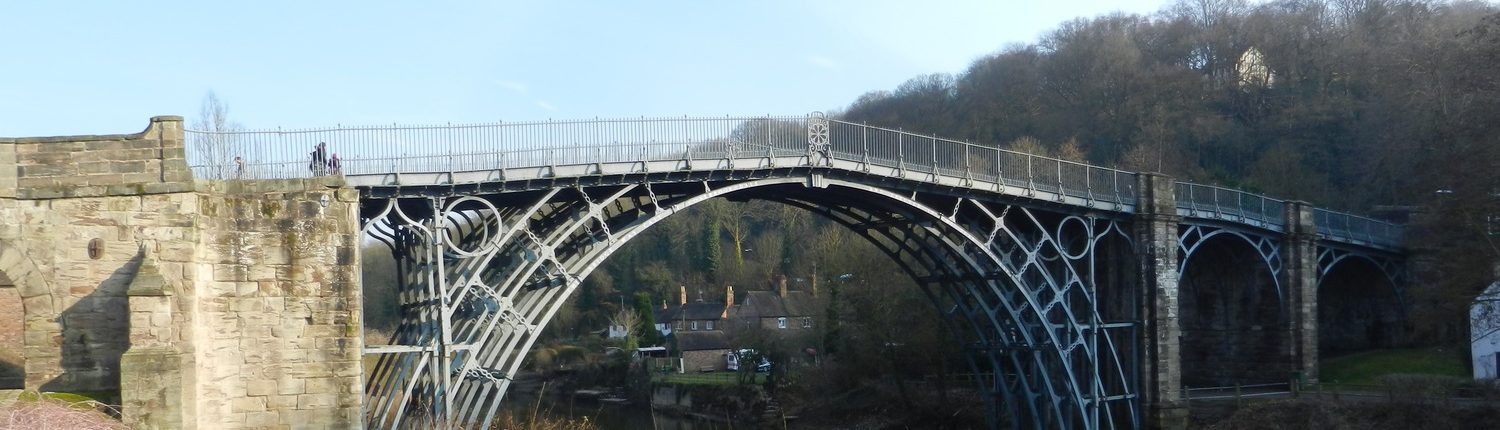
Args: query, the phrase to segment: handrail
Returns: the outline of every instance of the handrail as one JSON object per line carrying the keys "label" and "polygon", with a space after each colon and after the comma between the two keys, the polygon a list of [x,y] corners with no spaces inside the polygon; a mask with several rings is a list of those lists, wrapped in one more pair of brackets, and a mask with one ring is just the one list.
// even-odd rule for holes
{"label": "handrail", "polygon": [[[670,117],[562,120],[431,125],[387,125],[320,128],[219,131],[186,130],[188,155],[195,177],[210,179],[288,179],[327,174],[364,175],[459,172],[609,163],[713,159],[801,157],[804,164],[846,162],[864,169],[883,168],[892,176],[937,182],[985,183],[1004,191],[1054,198],[1082,205],[1111,204],[1118,210],[1133,207],[1136,197],[1134,172],[897,130],[823,118],[821,114],[797,116],[726,117]],[[1186,182],[1175,183],[1178,210],[1192,216],[1223,219],[1279,230],[1285,229],[1285,201],[1234,189]],[[1318,234],[1335,241],[1391,247],[1400,245],[1401,226],[1350,214],[1317,209]],[[318,145],[325,147],[321,164],[312,162]],[[337,173],[326,160],[339,156]]]}
{"label": "handrail", "polygon": [[1215,218],[1226,219],[1272,227],[1278,230],[1284,228],[1286,222],[1285,201],[1235,189],[1178,181],[1175,185],[1175,194],[1178,208],[1183,209],[1194,215]]}

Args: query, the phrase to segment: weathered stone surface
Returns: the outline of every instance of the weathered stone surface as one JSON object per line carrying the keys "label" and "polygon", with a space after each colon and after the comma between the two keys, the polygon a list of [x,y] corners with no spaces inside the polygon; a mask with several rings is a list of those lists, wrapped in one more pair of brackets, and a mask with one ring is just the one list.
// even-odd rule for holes
{"label": "weathered stone surface", "polygon": [[26,388],[54,390],[122,390],[125,420],[136,428],[358,428],[361,385],[358,290],[349,286],[358,279],[357,230],[357,193],[323,181],[194,182],[186,165],[180,117],[157,117],[144,132],[132,135],[0,139],[0,219],[0,278],[8,278],[24,312],[20,342],[26,358]]}
{"label": "weathered stone surface", "polygon": [[1179,290],[1177,240],[1178,224],[1173,180],[1169,177],[1153,173],[1139,173],[1137,177],[1137,213],[1133,221],[1133,231],[1140,278],[1137,283],[1141,288],[1142,342],[1141,396],[1150,427],[1180,429],[1187,427],[1187,409],[1182,399],[1181,387],[1180,334],[1178,298]]}

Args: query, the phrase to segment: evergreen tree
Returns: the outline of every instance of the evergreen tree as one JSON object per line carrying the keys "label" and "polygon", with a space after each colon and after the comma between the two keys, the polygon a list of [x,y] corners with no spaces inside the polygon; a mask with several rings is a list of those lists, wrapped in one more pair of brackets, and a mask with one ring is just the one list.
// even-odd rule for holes
{"label": "evergreen tree", "polygon": [[720,271],[721,244],[720,241],[720,224],[717,218],[710,217],[705,224],[703,235],[703,270],[712,281],[717,282]]}
{"label": "evergreen tree", "polygon": [[641,345],[652,346],[656,346],[662,343],[660,332],[656,330],[655,324],[654,313],[651,303],[651,296],[645,292],[637,292],[634,296],[634,310],[638,313],[641,323],[640,327],[641,333],[639,337]]}

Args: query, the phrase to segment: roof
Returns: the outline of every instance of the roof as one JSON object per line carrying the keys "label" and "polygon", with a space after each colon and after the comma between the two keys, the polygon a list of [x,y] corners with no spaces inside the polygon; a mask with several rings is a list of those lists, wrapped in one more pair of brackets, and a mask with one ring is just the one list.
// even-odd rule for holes
{"label": "roof", "polygon": [[692,351],[707,350],[728,349],[729,345],[728,338],[720,331],[703,331],[697,332],[677,331],[672,334],[677,340],[677,349],[683,351]]}
{"label": "roof", "polygon": [[656,322],[663,322],[682,320],[718,320],[723,316],[725,309],[725,303],[720,302],[710,303],[699,302],[676,306],[661,310],[657,310],[656,315]]}
{"label": "roof", "polygon": [[1486,288],[1480,295],[1475,298],[1476,303],[1481,302],[1500,301],[1500,281],[1496,281]]}
{"label": "roof", "polygon": [[745,298],[735,304],[734,317],[741,318],[803,317],[817,315],[819,307],[816,298],[804,291],[789,291],[786,296],[782,297],[773,291],[751,291],[746,293]]}

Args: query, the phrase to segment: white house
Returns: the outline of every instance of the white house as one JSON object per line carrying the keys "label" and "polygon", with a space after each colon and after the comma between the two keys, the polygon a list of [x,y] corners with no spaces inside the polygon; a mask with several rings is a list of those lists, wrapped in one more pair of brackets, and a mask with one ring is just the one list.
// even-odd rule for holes
{"label": "white house", "polygon": [[1475,379],[1495,379],[1500,376],[1500,280],[1489,286],[1475,301],[1471,308],[1471,353]]}
{"label": "white house", "polygon": [[608,325],[607,338],[612,339],[618,339],[626,337],[628,333],[628,329],[624,325],[614,324]]}

